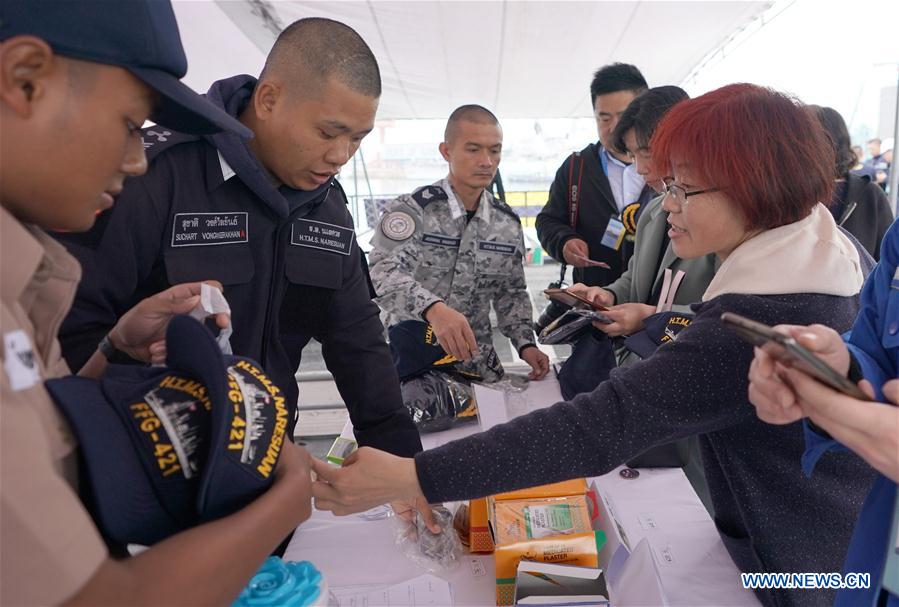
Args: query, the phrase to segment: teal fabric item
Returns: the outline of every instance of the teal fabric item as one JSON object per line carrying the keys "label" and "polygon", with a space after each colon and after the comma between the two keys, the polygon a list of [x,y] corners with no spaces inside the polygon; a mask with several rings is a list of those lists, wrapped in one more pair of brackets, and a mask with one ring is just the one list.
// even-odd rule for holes
{"label": "teal fabric item", "polygon": [[278,557],[268,557],[232,605],[232,607],[267,607],[271,606],[296,607],[307,607],[317,600],[321,592],[320,586],[322,579],[321,573],[308,561],[296,562],[284,562]]}

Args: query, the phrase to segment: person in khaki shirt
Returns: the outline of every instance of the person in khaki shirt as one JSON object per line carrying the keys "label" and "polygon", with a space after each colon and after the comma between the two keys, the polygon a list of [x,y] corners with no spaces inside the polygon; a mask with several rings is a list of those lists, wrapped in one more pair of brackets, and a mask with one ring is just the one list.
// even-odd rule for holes
{"label": "person in khaki shirt", "polygon": [[[113,559],[78,496],[75,440],[44,387],[44,380],[69,374],[55,335],[70,306],[80,277],[79,264],[42,230],[46,229],[83,230],[91,226],[98,211],[111,205],[126,176],[143,174],[147,164],[138,128],[147,118],[191,132],[247,131],[180,83],[187,66],[169,1],[131,0],[109,11],[106,1],[82,0],[76,4],[33,0],[4,0],[0,23],[0,333],[2,337],[0,380],[0,605],[92,604],[227,604],[233,600],[269,552],[311,512],[309,454],[288,441],[284,444],[272,488],[239,512],[170,537],[134,558]],[[171,316],[191,310],[198,302],[201,282],[176,286],[142,301],[123,317],[79,374],[99,378],[112,348],[148,363],[165,359],[164,331]]]}

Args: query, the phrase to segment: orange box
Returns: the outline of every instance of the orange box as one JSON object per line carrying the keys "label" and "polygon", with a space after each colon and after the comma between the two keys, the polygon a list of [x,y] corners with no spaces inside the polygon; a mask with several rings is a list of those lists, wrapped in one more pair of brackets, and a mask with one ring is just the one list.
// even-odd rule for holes
{"label": "orange box", "polygon": [[[489,499],[488,511],[490,527],[495,545],[496,592],[497,605],[510,605],[514,602],[516,572],[520,560],[526,560],[570,564],[594,567],[598,566],[598,553],[605,541],[605,535],[602,531],[594,532],[592,528],[591,503],[586,494],[586,482],[582,479],[570,482],[500,495]],[[531,497],[527,499],[500,499],[508,496],[543,495],[556,492],[575,493],[558,497]]]}
{"label": "orange box", "polygon": [[586,494],[587,490],[587,484],[585,478],[580,478],[561,482],[529,488],[519,490],[495,495],[492,499],[497,500],[531,499],[536,498],[560,497]]}
{"label": "orange box", "polygon": [[538,499],[494,501],[489,516],[494,543],[498,546],[562,535],[572,535],[592,531],[589,506],[585,495]]}
{"label": "orange box", "polygon": [[490,553],[494,551],[494,541],[489,529],[488,520],[488,502],[487,498],[473,499],[469,503],[469,550],[473,553]]}
{"label": "orange box", "polygon": [[493,536],[489,527],[489,512],[492,508],[492,503],[498,500],[540,498],[585,494],[587,490],[586,479],[575,479],[569,481],[530,488],[501,494],[488,498],[474,499],[469,501],[469,550],[473,553],[490,553],[494,551],[495,544]]}

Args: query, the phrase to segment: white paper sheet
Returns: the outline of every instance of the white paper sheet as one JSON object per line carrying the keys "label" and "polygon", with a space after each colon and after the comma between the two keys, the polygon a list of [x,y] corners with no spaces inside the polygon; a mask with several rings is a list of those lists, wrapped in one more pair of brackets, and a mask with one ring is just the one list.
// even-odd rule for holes
{"label": "white paper sheet", "polygon": [[645,606],[650,605],[660,607],[669,605],[666,595],[659,581],[658,571],[654,560],[651,546],[647,540],[643,539],[635,547],[621,569],[615,588],[610,590],[612,602],[616,607]]}
{"label": "white paper sheet", "polygon": [[[606,569],[611,592],[623,592],[627,601],[642,599],[629,594],[628,578],[636,578],[645,582],[655,575],[667,605],[759,605],[753,593],[742,588],[738,570],[723,545],[712,520],[689,484],[681,469],[641,469],[638,477],[630,479],[621,478],[619,468],[607,474],[590,480],[590,485],[598,490],[600,515],[597,526],[605,531],[612,551],[601,557],[600,562]],[[653,557],[652,568],[644,554],[634,562],[621,548],[626,542],[633,551],[641,542]]]}
{"label": "white paper sheet", "polygon": [[453,605],[451,589],[449,583],[431,574],[425,574],[395,585],[380,588],[368,586],[362,587],[354,587],[332,588],[331,593],[338,600],[337,607],[412,607],[443,606],[448,607]]}

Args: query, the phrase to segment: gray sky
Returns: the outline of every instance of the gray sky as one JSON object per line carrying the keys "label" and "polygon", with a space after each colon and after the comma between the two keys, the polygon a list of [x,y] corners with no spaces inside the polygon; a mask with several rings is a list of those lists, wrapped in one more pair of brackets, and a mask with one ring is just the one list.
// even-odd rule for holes
{"label": "gray sky", "polygon": [[724,50],[723,56],[716,56],[703,68],[697,78],[684,86],[692,96],[729,83],[743,81],[761,84],[792,93],[805,102],[833,107],[843,115],[854,135],[892,137],[881,123],[880,112],[882,89],[889,86],[895,87],[899,76],[899,0],[855,0],[851,2],[831,0],[784,0],[776,3],[765,15],[764,27],[752,27]]}

